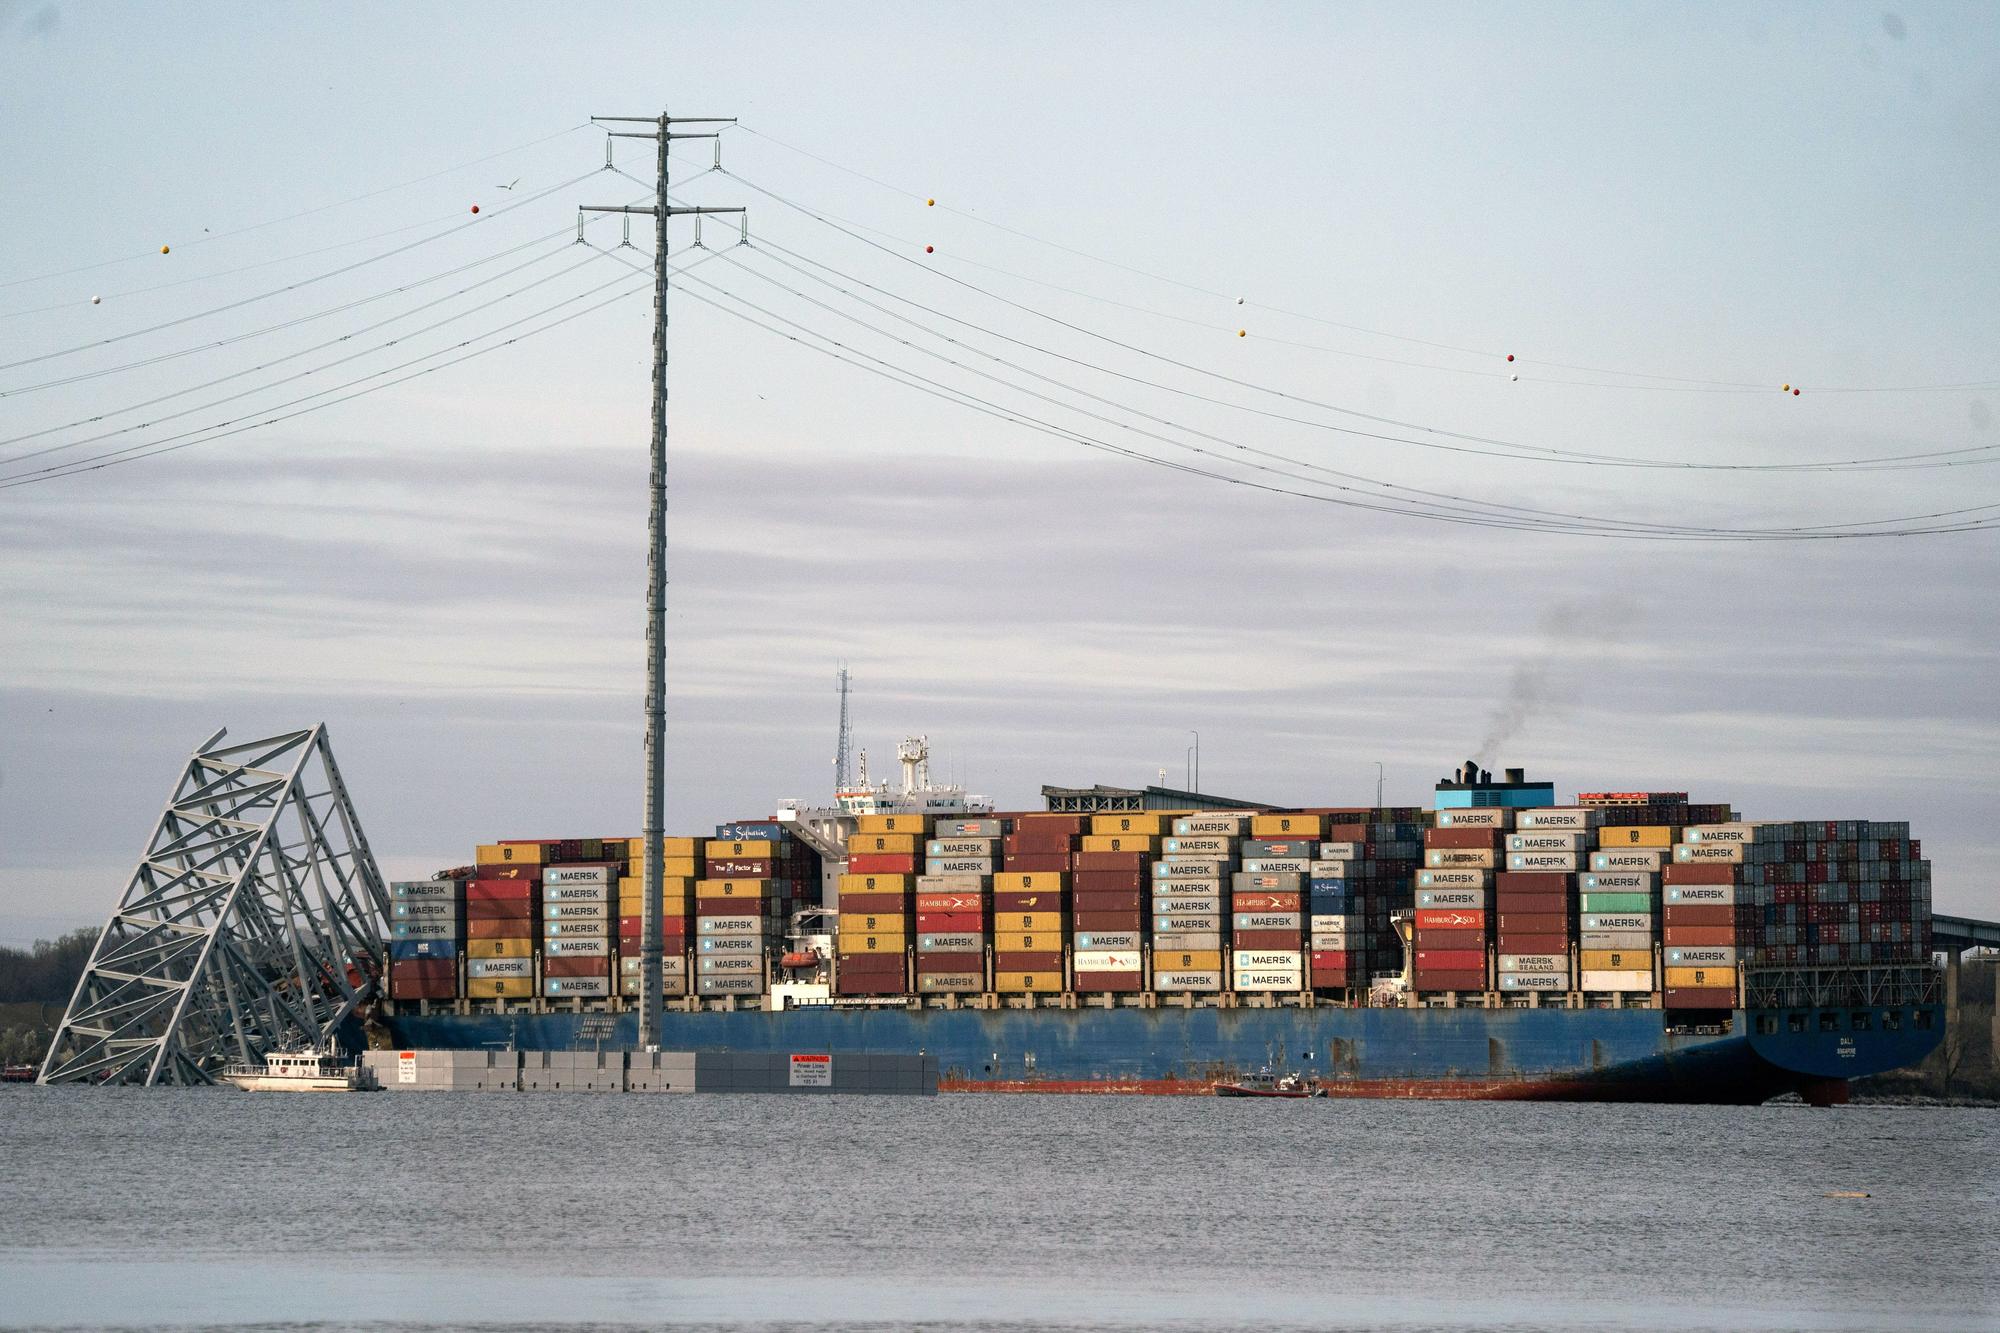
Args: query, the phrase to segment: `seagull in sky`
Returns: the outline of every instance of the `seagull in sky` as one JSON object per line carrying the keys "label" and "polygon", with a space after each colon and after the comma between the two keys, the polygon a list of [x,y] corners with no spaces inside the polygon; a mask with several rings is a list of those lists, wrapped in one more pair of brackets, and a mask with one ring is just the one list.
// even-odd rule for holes
{"label": "seagull in sky", "polygon": [[496,188],[504,190],[511,190],[517,185],[520,178],[517,178],[512,182],[505,184],[496,185]]}

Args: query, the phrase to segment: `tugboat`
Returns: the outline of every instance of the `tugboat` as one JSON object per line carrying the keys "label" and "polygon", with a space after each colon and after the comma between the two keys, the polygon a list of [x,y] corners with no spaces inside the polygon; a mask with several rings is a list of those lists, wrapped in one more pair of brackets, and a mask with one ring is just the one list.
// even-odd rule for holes
{"label": "tugboat", "polygon": [[1323,1098],[1328,1094],[1316,1082],[1297,1073],[1277,1074],[1267,1068],[1237,1080],[1218,1082],[1213,1085],[1213,1095],[1220,1097],[1251,1097],[1296,1099]]}
{"label": "tugboat", "polygon": [[325,1052],[310,1047],[300,1051],[268,1054],[264,1066],[230,1065],[223,1073],[223,1080],[245,1091],[344,1092],[379,1090],[380,1086],[370,1069],[342,1059],[337,1051]]}

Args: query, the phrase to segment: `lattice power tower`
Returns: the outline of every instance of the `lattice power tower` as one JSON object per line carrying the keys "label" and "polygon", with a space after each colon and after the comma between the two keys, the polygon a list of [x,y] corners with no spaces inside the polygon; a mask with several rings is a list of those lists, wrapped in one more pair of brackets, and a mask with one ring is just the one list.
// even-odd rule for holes
{"label": "lattice power tower", "polygon": [[339,775],[323,726],[227,746],[219,730],[190,757],[118,904],[104,927],[43,1065],[42,1083],[196,1084],[212,1082],[228,1062],[260,1063],[267,1051],[330,1045],[381,986],[388,895]]}

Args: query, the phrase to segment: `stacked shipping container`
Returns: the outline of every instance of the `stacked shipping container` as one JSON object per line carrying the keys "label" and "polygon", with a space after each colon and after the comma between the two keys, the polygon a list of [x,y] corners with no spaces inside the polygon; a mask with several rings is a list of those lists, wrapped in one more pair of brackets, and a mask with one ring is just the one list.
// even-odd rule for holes
{"label": "stacked shipping container", "polygon": [[[690,837],[662,838],[662,914],[661,918],[662,996],[677,998],[687,995],[695,897],[693,888],[704,867],[705,839]],[[626,870],[619,880],[618,915],[618,947],[620,959],[620,994],[629,997],[639,996],[642,977],[644,839],[628,839]]]}
{"label": "stacked shipping container", "polygon": [[1144,957],[1151,900],[1151,868],[1158,851],[1166,816],[1155,813],[1095,814],[1076,854],[1072,877],[1072,990],[1081,993],[1136,992],[1145,988]]}
{"label": "stacked shipping container", "polygon": [[842,995],[897,995],[911,992],[908,955],[916,934],[913,891],[930,820],[921,814],[861,815],[847,845],[847,870],[839,880],[836,989]]}
{"label": "stacked shipping container", "polygon": [[1324,818],[1315,814],[1255,814],[1249,821],[1250,837],[1241,843],[1240,867],[1231,879],[1231,981],[1235,991],[1267,994],[1307,990],[1307,886],[1324,828]]}
{"label": "stacked shipping container", "polygon": [[1002,825],[999,819],[937,820],[925,848],[924,874],[917,879],[915,904],[917,992],[924,994],[985,992],[986,988],[986,956],[992,934],[992,884],[1001,857]]}
{"label": "stacked shipping container", "polygon": [[1014,818],[1012,831],[1004,838],[1002,872],[995,880],[993,916],[994,990],[1005,993],[1052,994],[1066,990],[1065,942],[1071,919],[1071,881],[1084,821],[1080,815],[1032,814]]}
{"label": "stacked shipping container", "polygon": [[466,885],[466,996],[475,999],[531,999],[536,993],[536,956],[540,943],[538,909],[545,843],[516,841],[478,846],[473,879]]}
{"label": "stacked shipping container", "polygon": [[425,881],[397,882],[391,885],[391,938],[389,942],[389,993],[394,999],[447,1000],[455,998],[458,990],[457,964],[464,947],[464,879],[444,876]]}
{"label": "stacked shipping container", "polygon": [[1150,905],[1152,986],[1157,991],[1185,993],[1220,993],[1225,987],[1224,953],[1230,937],[1230,905],[1224,893],[1238,867],[1238,843],[1249,818],[1246,814],[1196,814],[1175,818],[1151,868],[1152,888]]}
{"label": "stacked shipping container", "polygon": [[[1505,810],[1497,808],[1458,810],[1438,812],[1439,826],[1423,831],[1424,869],[1417,874],[1412,987],[1419,992],[1485,992],[1488,988],[1487,946],[1492,915],[1484,901],[1488,893],[1482,883],[1502,866]],[[1444,872],[1479,872],[1480,885],[1468,884],[1462,875]],[[1482,905],[1474,906],[1467,900],[1476,894]]]}

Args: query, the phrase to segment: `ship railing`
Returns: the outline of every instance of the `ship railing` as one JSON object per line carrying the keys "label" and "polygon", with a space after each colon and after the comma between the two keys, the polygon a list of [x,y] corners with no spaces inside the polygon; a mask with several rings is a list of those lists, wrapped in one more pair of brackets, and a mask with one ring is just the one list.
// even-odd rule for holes
{"label": "ship railing", "polygon": [[1781,1009],[1930,1006],[1942,1002],[1942,972],[1929,962],[1908,964],[1837,967],[1792,966],[1745,969],[1745,1001],[1748,1008]]}

